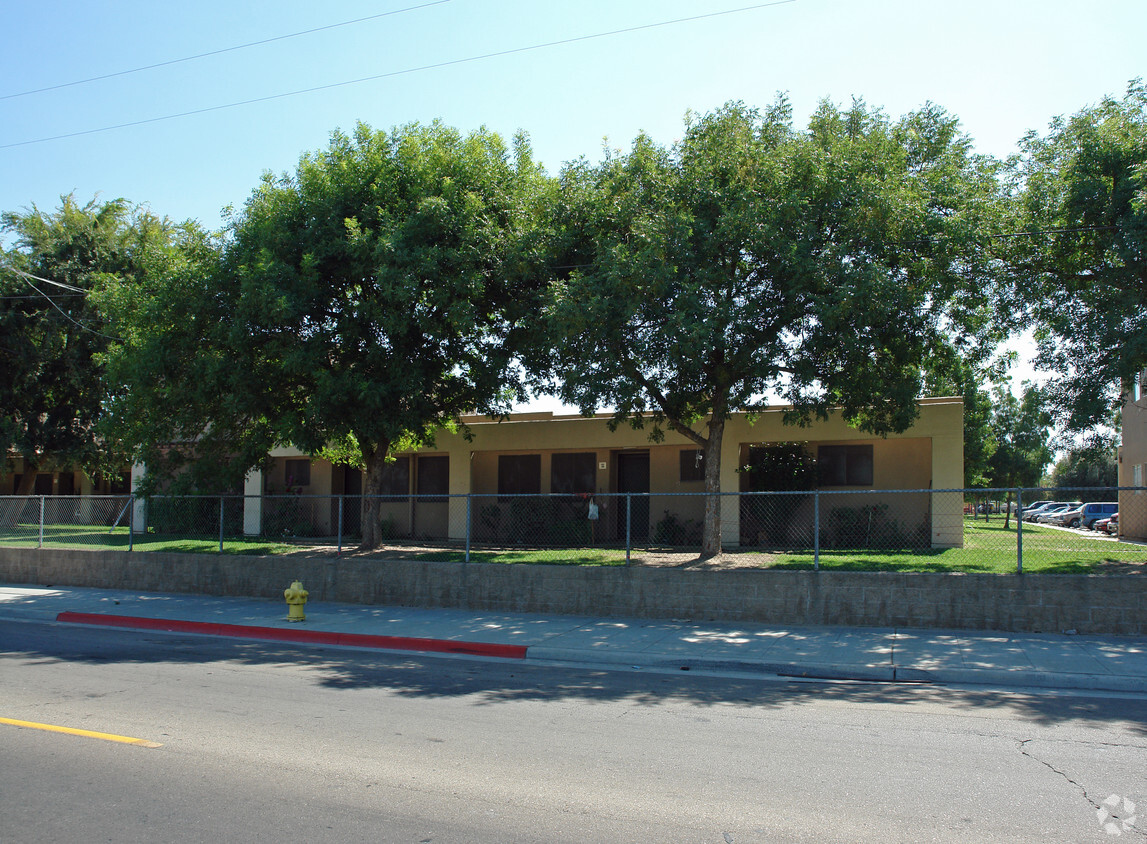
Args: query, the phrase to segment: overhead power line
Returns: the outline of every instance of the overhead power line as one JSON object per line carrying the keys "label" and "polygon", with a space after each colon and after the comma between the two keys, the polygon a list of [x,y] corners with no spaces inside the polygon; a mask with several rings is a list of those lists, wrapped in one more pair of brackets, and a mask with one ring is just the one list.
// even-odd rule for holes
{"label": "overhead power line", "polygon": [[333,83],[240,101],[69,133],[4,144],[0,144],[0,149],[5,149],[106,132],[266,102],[373,81],[549,48],[613,36],[751,11],[797,2],[797,0],[775,0],[749,6],[606,31],[450,60]]}
{"label": "overhead power line", "polygon": [[0,269],[4,269],[23,279],[28,286],[47,301],[55,310],[67,320],[83,330],[90,333],[106,339],[118,342],[124,342],[119,338],[105,334],[78,321],[57,305],[53,299],[33,284],[32,280],[48,283],[68,290],[86,293],[80,288],[43,278],[6,265],[0,265]]}
{"label": "overhead power line", "polygon": [[0,101],[47,92],[137,73],[196,60],[302,36],[426,8],[450,2],[450,0],[435,0],[429,2],[396,10],[305,30],[205,52],[124,70],[0,96]]}
{"label": "overhead power line", "polygon": [[59,287],[66,290],[85,295],[89,292],[82,288],[64,283],[41,277],[16,268],[6,264],[0,264],[0,269],[6,270],[16,275],[26,279],[31,279]]}

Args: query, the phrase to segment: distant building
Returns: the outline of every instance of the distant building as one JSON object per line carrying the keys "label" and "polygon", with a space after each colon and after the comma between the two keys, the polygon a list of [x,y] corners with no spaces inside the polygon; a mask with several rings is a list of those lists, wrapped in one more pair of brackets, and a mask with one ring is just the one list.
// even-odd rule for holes
{"label": "distant building", "polygon": [[[465,418],[471,437],[442,432],[433,447],[396,455],[387,470],[383,516],[394,536],[464,540],[468,514],[476,536],[498,533],[528,505],[509,496],[527,494],[553,496],[555,501],[593,499],[600,510],[600,539],[623,540],[626,529],[637,542],[653,535],[662,520],[699,523],[703,515],[704,466],[698,445],[668,430],[662,443],[651,443],[647,431],[623,426],[610,432],[607,415],[588,417],[536,413],[513,415],[501,422],[482,417]],[[750,476],[738,470],[749,462],[752,448],[774,443],[802,441],[821,467],[821,490],[864,493],[883,490],[924,490],[916,493],[885,496],[911,529],[936,548],[962,545],[962,494],[926,492],[963,487],[963,406],[960,398],[931,398],[920,401],[920,417],[908,431],[881,438],[849,428],[837,415],[803,429],[782,424],[783,408],[771,408],[755,415],[733,414],[725,426],[720,471],[722,492],[750,491]],[[291,447],[272,451],[269,471],[249,476],[244,494],[268,497],[257,513],[249,511],[245,520],[249,533],[257,533],[277,507],[275,496],[287,493],[304,496],[359,496],[363,490],[360,471],[313,458]],[[726,548],[756,544],[758,532],[735,495],[722,498],[722,540]],[[339,511],[337,501],[328,500],[310,512],[311,529],[320,536],[334,533]],[[879,496],[832,495],[832,507],[869,506],[880,501]],[[344,532],[357,532],[358,507],[342,507]],[[633,499],[624,519],[624,493],[650,493]]]}

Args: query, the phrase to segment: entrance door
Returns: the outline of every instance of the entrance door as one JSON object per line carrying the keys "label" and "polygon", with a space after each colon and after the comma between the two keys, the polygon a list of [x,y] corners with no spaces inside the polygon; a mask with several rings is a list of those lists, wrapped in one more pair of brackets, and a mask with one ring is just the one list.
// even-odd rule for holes
{"label": "entrance door", "polygon": [[[618,452],[617,457],[617,492],[622,493],[650,493],[650,467],[649,452],[642,452]],[[630,538],[633,543],[644,543],[648,541],[650,512],[648,495],[634,495],[630,500]],[[619,502],[617,523],[619,540],[624,541],[626,536],[625,498],[620,498]]]}

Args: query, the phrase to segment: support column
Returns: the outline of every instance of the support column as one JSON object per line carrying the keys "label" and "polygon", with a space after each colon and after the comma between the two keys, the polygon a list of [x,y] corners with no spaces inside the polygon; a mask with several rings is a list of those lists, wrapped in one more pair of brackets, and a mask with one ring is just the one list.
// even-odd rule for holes
{"label": "support column", "polygon": [[133,498],[132,506],[134,510],[132,520],[134,534],[147,534],[147,506],[145,500],[134,497],[147,471],[145,464],[137,463],[132,465],[130,476],[130,487]]}
{"label": "support column", "polygon": [[[721,475],[720,479],[722,493],[737,492],[740,488],[740,475],[737,471],[740,458],[740,443],[739,428],[727,424],[722,442],[721,457]],[[721,526],[721,543],[723,549],[736,549],[740,544],[740,496],[723,494],[720,502]]]}
{"label": "support column", "polygon": [[261,536],[263,501],[263,472],[259,470],[254,470],[245,477],[244,484],[243,517],[243,529],[246,536]]}
{"label": "support column", "polygon": [[450,540],[465,541],[467,533],[467,501],[464,495],[471,493],[471,465],[472,453],[469,443],[463,442],[460,447],[451,449],[449,453],[450,464],[449,471],[449,491],[451,495],[448,506],[448,536]]}

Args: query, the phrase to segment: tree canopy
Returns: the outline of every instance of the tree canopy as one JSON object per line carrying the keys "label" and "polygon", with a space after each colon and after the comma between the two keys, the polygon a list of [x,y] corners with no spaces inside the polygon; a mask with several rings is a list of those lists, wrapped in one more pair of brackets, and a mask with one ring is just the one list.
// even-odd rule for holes
{"label": "tree canopy", "polygon": [[1010,163],[1018,198],[1014,206],[1018,231],[1028,236],[1012,238],[1009,262],[1030,322],[1036,329],[1040,366],[1056,374],[1047,391],[1060,421],[1073,431],[1109,422],[1121,399],[1121,391],[1147,363],[1147,86],[1135,80],[1121,100],[1109,98],[1068,118],[1056,118],[1046,135],[1031,133],[1023,140],[1020,154]]}
{"label": "tree canopy", "polygon": [[1112,498],[1116,497],[1115,490],[1118,486],[1118,466],[1116,458],[1117,447],[1112,439],[1095,438],[1088,443],[1070,450],[1056,462],[1051,472],[1050,479],[1053,486],[1073,493],[1077,497],[1085,497],[1081,495],[1083,489],[1093,488],[1101,490]]}
{"label": "tree canopy", "polygon": [[[146,421],[152,452],[199,454],[231,451],[232,484],[276,444],[292,444],[312,454],[329,447],[365,471],[363,490],[368,496],[381,492],[386,458],[394,444],[421,444],[468,412],[503,414],[521,391],[514,363],[518,332],[530,305],[528,291],[534,277],[530,235],[541,173],[523,136],[509,149],[497,134],[482,130],[466,136],[438,123],[378,131],[361,124],[351,136],[335,132],[327,149],[303,156],[294,174],[268,175],[230,223],[219,271],[182,289],[165,288],[157,301],[192,291],[205,308],[158,332],[137,323],[140,345],[121,352],[133,362],[162,347],[176,351],[161,380],[129,364],[121,371],[132,377],[124,415]],[[173,425],[156,425],[169,379],[177,379],[187,412],[172,417]],[[365,498],[363,544],[378,544],[377,499]],[[190,358],[199,359],[183,378],[177,368]]]}
{"label": "tree canopy", "polygon": [[26,460],[18,494],[31,491],[37,471],[77,466],[92,475],[119,468],[124,455],[101,435],[100,425],[107,415],[107,396],[115,390],[106,383],[98,357],[113,338],[91,293],[113,278],[129,290],[166,261],[182,229],[120,199],[82,204],[69,195],[50,213],[33,206],[30,210],[2,214],[0,228],[14,236],[12,247],[0,254],[0,402],[6,411],[0,416],[0,442]]}
{"label": "tree canopy", "polygon": [[[573,270],[551,287],[547,309],[553,349],[546,366],[558,378],[560,397],[587,412],[606,405],[615,408],[614,422],[670,428],[705,449],[706,492],[719,492],[719,456],[725,420],[732,411],[757,409],[772,394],[792,404],[787,421],[803,425],[838,409],[850,425],[878,434],[902,431],[914,421],[925,369],[934,358],[952,353],[951,337],[986,328],[975,291],[988,278],[981,243],[996,214],[997,184],[991,163],[974,156],[955,119],[931,105],[896,122],[858,102],[844,112],[824,102],[803,133],[792,128],[789,105],[782,98],[764,113],[735,102],[707,115],[689,117],[682,140],[667,149],[640,135],[628,153],[608,155],[600,164],[577,161],[563,170],[560,221],[566,234],[562,261]],[[720,526],[716,495],[708,497],[702,553],[720,551]]]}
{"label": "tree canopy", "polygon": [[1011,489],[1015,487],[1033,487],[1038,485],[1054,454],[1048,444],[1052,417],[1041,389],[1029,383],[1024,383],[1022,398],[1017,398],[1006,385],[997,385],[994,394],[989,425],[992,445],[986,482],[991,487],[1008,489],[1005,527],[1010,518]]}

